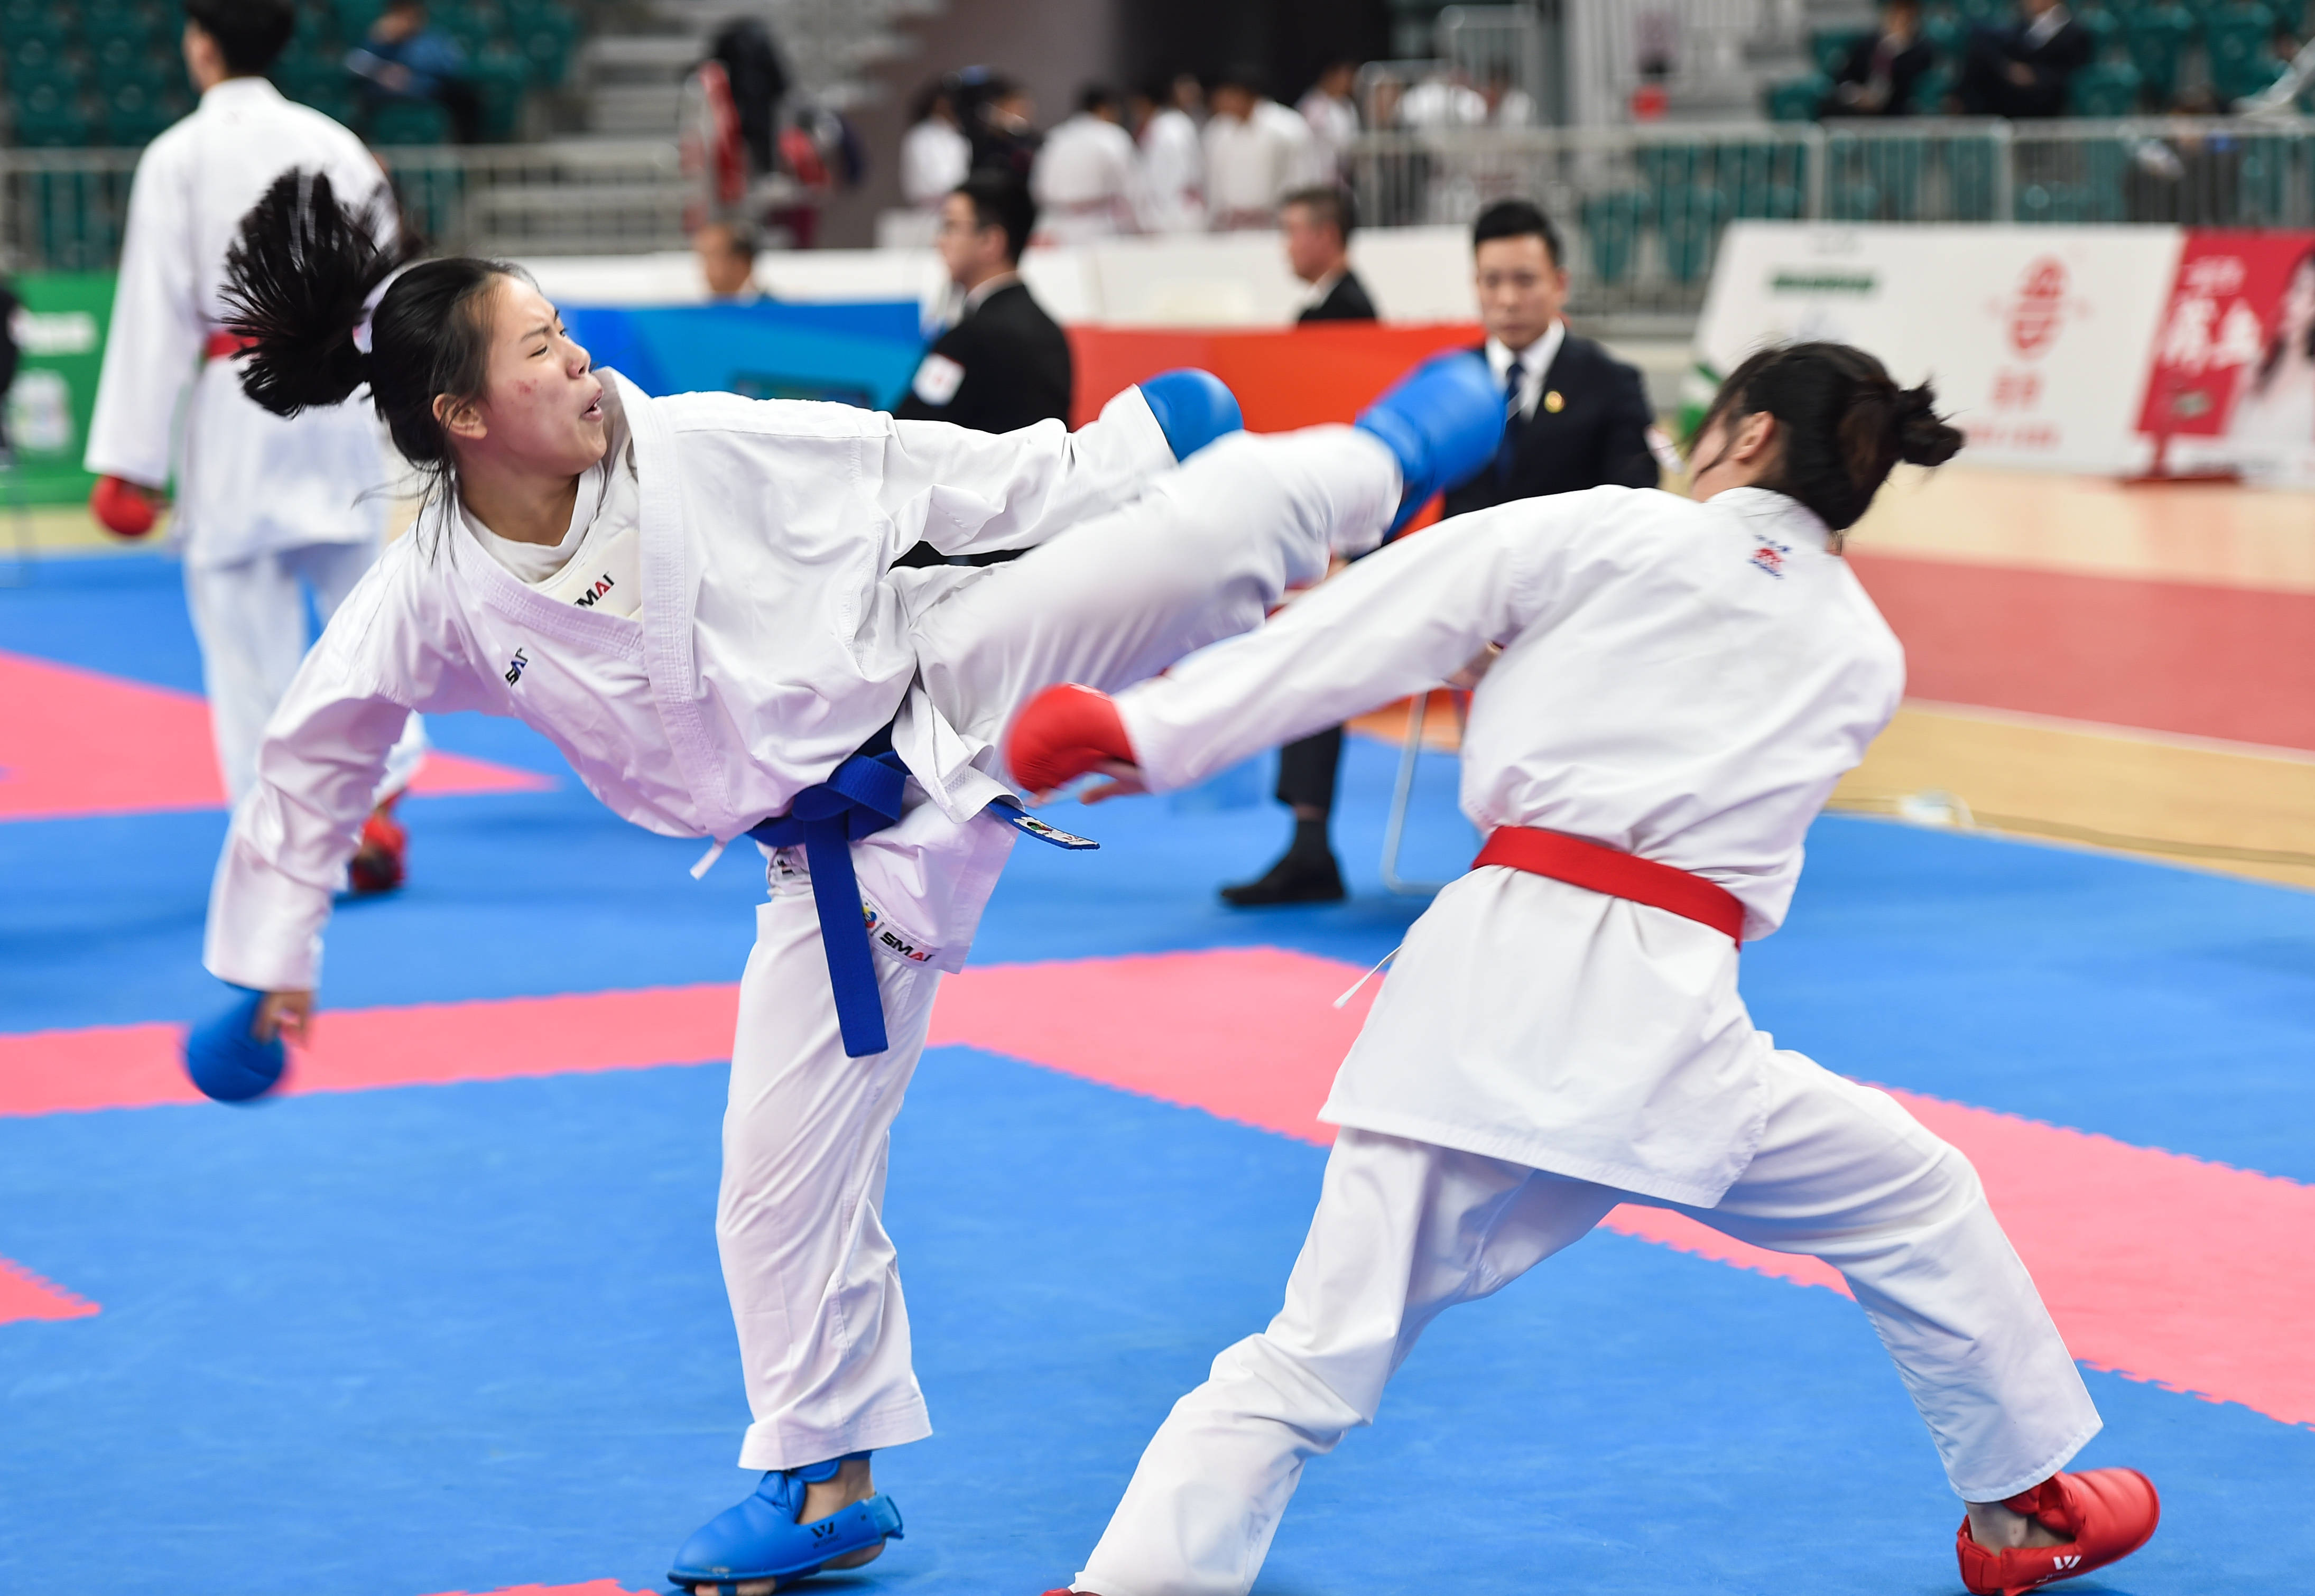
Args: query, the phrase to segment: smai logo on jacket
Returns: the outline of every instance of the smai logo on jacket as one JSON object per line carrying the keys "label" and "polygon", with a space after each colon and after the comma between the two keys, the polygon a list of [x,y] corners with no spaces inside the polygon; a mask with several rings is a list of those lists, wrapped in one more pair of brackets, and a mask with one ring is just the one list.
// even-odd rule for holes
{"label": "smai logo on jacket", "polygon": [[1761,537],[1750,557],[1751,563],[1775,578],[1782,581],[1785,563],[1791,552],[1790,546],[1778,543],[1771,539]]}

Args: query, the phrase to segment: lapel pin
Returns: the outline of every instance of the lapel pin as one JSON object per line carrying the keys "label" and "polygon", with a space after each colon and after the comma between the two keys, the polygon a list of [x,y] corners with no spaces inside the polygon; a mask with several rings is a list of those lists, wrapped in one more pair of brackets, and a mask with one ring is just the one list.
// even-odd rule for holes
{"label": "lapel pin", "polygon": [[1544,395],[1542,403],[1546,412],[1556,414],[1564,410],[1566,402],[1563,395],[1557,390],[1550,390]]}

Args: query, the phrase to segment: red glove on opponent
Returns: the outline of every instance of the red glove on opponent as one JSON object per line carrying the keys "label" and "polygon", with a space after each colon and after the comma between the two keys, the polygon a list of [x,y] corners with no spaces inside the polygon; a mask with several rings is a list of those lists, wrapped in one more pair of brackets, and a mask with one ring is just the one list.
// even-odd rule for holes
{"label": "red glove on opponent", "polygon": [[1112,759],[1132,765],[1139,762],[1113,700],[1105,695],[1073,683],[1049,687],[1031,700],[1016,721],[1007,740],[1007,759],[1020,784],[1033,794],[1052,792]]}
{"label": "red glove on opponent", "polygon": [[109,474],[99,479],[89,500],[90,510],[97,521],[114,535],[128,538],[142,537],[151,532],[157,518],[155,505],[145,491],[128,480]]}

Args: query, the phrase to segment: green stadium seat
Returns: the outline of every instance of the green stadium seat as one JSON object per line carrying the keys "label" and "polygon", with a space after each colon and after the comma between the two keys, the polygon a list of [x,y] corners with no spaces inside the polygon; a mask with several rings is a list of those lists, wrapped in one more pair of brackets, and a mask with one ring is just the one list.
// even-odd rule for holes
{"label": "green stadium seat", "polygon": [[1730,198],[1732,215],[1746,218],[1796,219],[1802,210],[1805,151],[1798,146],[1760,144],[1725,147],[1720,166],[1721,185]]}
{"label": "green stadium seat", "polygon": [[1965,136],[1933,141],[1932,158],[1943,166],[1946,186],[1946,214],[1950,220],[1966,222],[1995,220],[1995,179],[2000,155],[1993,140],[1982,136]]}
{"label": "green stadium seat", "polygon": [[1817,75],[1770,84],[1764,92],[1765,110],[1770,120],[1780,122],[1805,122],[1815,120],[1821,108],[1832,92],[1832,80],[1824,75]]}
{"label": "green stadium seat", "polygon": [[2210,11],[2204,17],[2204,40],[2213,93],[2224,102],[2254,94],[2272,83],[2281,69],[2269,47],[2275,25],[2273,14],[2264,4],[2232,3]]}
{"label": "green stadium seat", "polygon": [[436,102],[412,100],[393,100],[381,102],[370,114],[366,136],[370,143],[385,146],[425,146],[446,145],[453,142],[452,126],[447,111]]}
{"label": "green stadium seat", "polygon": [[1604,284],[1619,284],[1628,279],[1635,267],[1643,221],[1650,202],[1646,195],[1628,191],[1596,194],[1584,199],[1578,210],[1594,275]]}
{"label": "green stadium seat", "polygon": [[177,120],[156,91],[150,91],[138,82],[126,82],[112,90],[106,99],[103,118],[104,142],[118,146],[138,146],[147,142]]}
{"label": "green stadium seat", "polygon": [[580,31],[577,17],[562,4],[535,3],[510,7],[508,16],[510,35],[517,48],[530,59],[537,85],[549,88],[559,87],[566,77]]}
{"label": "green stadium seat", "polygon": [[41,84],[51,84],[68,93],[76,91],[84,73],[83,65],[68,49],[46,39],[32,37],[8,42],[4,47],[7,81],[11,88],[21,94]]}
{"label": "green stadium seat", "polygon": [[13,94],[13,141],[26,147],[72,147],[88,143],[89,121],[77,98],[51,82],[42,82]]}
{"label": "green stadium seat", "polygon": [[2123,43],[2128,59],[2140,74],[2142,93],[2155,109],[2167,108],[2176,97],[2181,64],[2196,27],[2193,14],[2173,0],[2152,0],[2127,19]]}
{"label": "green stadium seat", "polygon": [[2071,109],[2077,115],[2094,118],[2117,118],[2131,115],[2137,108],[2141,82],[2137,69],[2126,63],[2097,62],[2075,74],[2068,88]]}
{"label": "green stadium seat", "polygon": [[2104,60],[2115,55],[2120,47],[2123,27],[2120,17],[2104,4],[2085,6],[2071,12],[2073,19],[2091,35],[2095,48],[2094,60]]}
{"label": "green stadium seat", "polygon": [[528,91],[532,66],[527,57],[509,50],[492,48],[478,54],[472,61],[469,79],[483,104],[483,136],[487,142],[510,142],[519,131],[522,108]]}
{"label": "green stadium seat", "polygon": [[1922,22],[1922,33],[1940,62],[1959,62],[1965,50],[1970,24],[1966,19],[1952,10],[1940,9],[1925,13]]}
{"label": "green stadium seat", "polygon": [[1872,30],[1853,27],[1816,30],[1809,38],[1809,57],[1816,69],[1829,77],[1835,76],[1852,49],[1861,40],[1870,36]]}
{"label": "green stadium seat", "polygon": [[1955,93],[1956,80],[1954,72],[1942,64],[1929,67],[1915,82],[1912,106],[1913,114],[1922,116],[1947,114],[1947,102]]}
{"label": "green stadium seat", "polygon": [[1727,198],[1716,188],[1700,185],[1675,192],[1662,208],[1661,231],[1667,274],[1681,284],[1692,283],[1707,273],[1716,243],[1730,211]]}
{"label": "green stadium seat", "polygon": [[0,42],[12,48],[21,43],[37,40],[59,48],[70,38],[70,9],[49,0],[0,0]]}
{"label": "green stadium seat", "polygon": [[337,35],[350,46],[362,39],[383,10],[383,0],[333,0],[333,8],[335,16]]}
{"label": "green stadium seat", "polygon": [[148,98],[157,98],[173,77],[182,75],[182,58],[160,55],[149,48],[144,37],[118,32],[100,36],[92,32],[92,75],[94,82],[107,91],[131,84],[145,90]]}

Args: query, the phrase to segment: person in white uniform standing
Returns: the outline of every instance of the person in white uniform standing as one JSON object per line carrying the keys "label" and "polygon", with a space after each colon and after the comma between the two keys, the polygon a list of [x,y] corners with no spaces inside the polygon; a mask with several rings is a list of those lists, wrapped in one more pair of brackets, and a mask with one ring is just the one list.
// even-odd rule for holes
{"label": "person in white uniform standing", "polygon": [[2101,1424],[2075,1365],[1967,1163],[1885,1094],[1836,1076],[1754,1029],[1737,989],[1739,944],[1776,930],[1791,900],[1809,823],[1898,705],[1903,651],[1841,557],[1840,542],[1897,461],[1938,465],[1960,446],[1926,386],[1902,391],[1870,355],[1823,342],[1762,350],[1726,379],[1697,439],[1691,501],[1651,489],[1603,487],[1467,514],[1364,560],[1255,633],[1221,644],[1114,699],[1066,686],[1033,700],[1010,733],[1008,758],[1033,792],[1100,768],[1120,791],[1178,789],[1275,744],[1445,680],[1477,678],[1461,758],[1463,810],[1489,837],[1476,863],[1415,924],[1320,1116],[1339,1127],[1308,1237],[1270,1327],[1225,1351],[1152,1439],[1104,1534],[1070,1590],[1108,1596],[1244,1596],[1308,1460],[1375,1417],[1386,1382],[1441,1310],[1490,1294],[1587,1232],[1622,1201],[1668,1207],[1757,1246],[1820,1257],[1840,1270],[1899,1369],[1967,1512],[1956,1544],[1968,1590],[2009,1596],[2128,1556],[2156,1527],[2156,1492],[2135,1470],[2061,1471]]}
{"label": "person in white uniform standing", "polygon": [[[452,706],[521,718],[557,744],[584,784],[618,814],[658,833],[761,844],[770,888],[741,987],[716,1230],[752,1414],[739,1461],[763,1473],[753,1493],[684,1543],[670,1579],[722,1596],[875,1556],[901,1521],[872,1481],[868,1453],[928,1435],[893,1246],[879,1220],[890,1129],[922,1049],[940,973],[959,969],[1016,836],[1074,843],[1019,810],[994,746],[1019,703],[1065,678],[1122,687],[1259,621],[1287,589],[1376,544],[1441,482],[1492,455],[1503,422],[1484,365],[1465,354],[1422,367],[1353,427],[1255,439],[1236,432],[1236,403],[1211,376],[1174,372],[1123,392],[1077,434],[1052,419],[1000,436],[847,407],[702,394],[655,399],[590,362],[530,280],[503,262],[435,259],[386,282],[391,262],[323,179],[291,175],[251,215],[233,263],[231,328],[254,342],[243,377],[252,397],[279,413],[337,403],[366,382],[402,453],[437,477],[422,515],[341,608],[272,722],[216,875],[204,961],[220,979],[262,993],[257,1033],[301,1033],[312,1010],[331,883],[374,781],[412,710]],[[949,555],[1025,549],[1008,564],[894,568],[919,540]]]}
{"label": "person in white uniform standing", "polygon": [[1116,94],[1105,86],[1093,84],[1080,93],[1078,112],[1050,131],[1035,155],[1030,190],[1039,209],[1039,241],[1069,245],[1131,231],[1136,227],[1137,152],[1133,139],[1122,124],[1122,107]]}
{"label": "person in white uniform standing", "polygon": [[[280,173],[297,167],[327,173],[388,247],[398,227],[387,178],[354,134],[319,112],[285,100],[262,75],[291,38],[295,15],[287,0],[188,0],[182,43],[187,71],[202,95],[195,111],[155,138],[140,157],[131,188],[118,284],[84,463],[100,479],[91,503],[98,520],[125,536],[146,533],[171,472],[173,421],[189,383],[172,537],[182,551],[188,602],[200,645],[220,771],[229,799],[237,804],[252,787],[260,735],[308,649],[307,596],[326,620],[376,559],[383,542],[389,469],[374,418],[359,406],[333,406],[286,420],[261,410],[239,388],[240,341],[221,330],[226,255],[241,221]],[[402,880],[404,836],[389,810],[423,758],[422,727],[413,717],[382,777],[351,872],[356,891],[386,890]]]}
{"label": "person in white uniform standing", "polygon": [[1318,181],[1315,142],[1309,127],[1298,113],[1267,98],[1252,69],[1237,68],[1223,75],[1210,96],[1213,114],[1202,132],[1209,223],[1217,232],[1275,226],[1277,205],[1287,192]]}
{"label": "person in white uniform standing", "polygon": [[1138,92],[1133,95],[1140,172],[1138,197],[1140,224],[1144,232],[1167,234],[1202,232],[1207,226],[1203,154],[1199,127],[1193,114],[1201,102],[1202,90],[1195,77],[1184,74],[1158,87]]}

